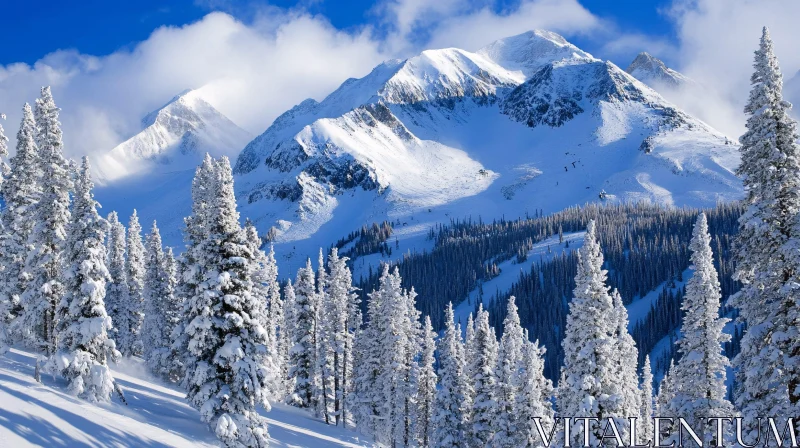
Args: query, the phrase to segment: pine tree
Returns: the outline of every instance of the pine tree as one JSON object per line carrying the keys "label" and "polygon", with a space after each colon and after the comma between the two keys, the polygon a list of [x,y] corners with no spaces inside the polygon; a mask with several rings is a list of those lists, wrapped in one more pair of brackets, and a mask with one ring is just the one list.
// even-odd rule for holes
{"label": "pine tree", "polygon": [[494,329],[489,326],[489,313],[484,311],[481,303],[475,321],[475,332],[474,341],[475,358],[471,360],[471,371],[473,375],[472,382],[475,395],[472,405],[471,424],[471,438],[473,446],[487,446],[496,432],[497,396],[496,397],[497,382],[496,371],[498,345]]}
{"label": "pine tree", "polygon": [[208,237],[201,246],[201,260],[204,266],[204,277],[195,296],[189,298],[184,317],[192,316],[185,330],[189,337],[188,347],[190,352],[186,368],[187,400],[201,412],[201,418],[215,429],[216,436],[227,446],[244,446],[267,447],[268,439],[265,420],[255,411],[258,404],[269,411],[268,392],[269,371],[265,367],[270,356],[266,331],[261,325],[263,317],[258,314],[262,307],[253,293],[254,257],[244,231],[239,224],[231,170],[228,159],[224,157],[216,164],[212,200],[208,220]]}
{"label": "pine tree", "polygon": [[[694,269],[694,274],[687,282],[682,307],[684,318],[681,328],[682,336],[677,343],[679,351],[682,355],[670,376],[675,388],[675,394],[668,404],[669,413],[683,417],[694,428],[703,428],[708,417],[732,417],[736,416],[733,406],[726,398],[726,369],[729,365],[728,359],[722,355],[722,344],[730,340],[730,336],[722,332],[729,319],[719,317],[719,308],[721,295],[717,272],[714,266],[707,221],[705,214],[701,212],[696,222],[690,248],[693,252],[691,259]],[[707,444],[714,435],[714,431],[704,431]]]}
{"label": "pine tree", "polygon": [[114,389],[114,380],[107,366],[107,359],[118,357],[114,342],[107,336],[112,324],[104,306],[105,286],[110,277],[105,264],[105,249],[103,245],[107,224],[97,213],[98,204],[93,197],[88,159],[84,156],[82,167],[76,182],[75,200],[66,245],[66,259],[70,262],[64,274],[65,295],[57,307],[58,321],[58,352],[50,362],[50,368],[57,371],[69,381],[69,391],[90,401],[108,401]]}
{"label": "pine tree", "polygon": [[177,294],[178,282],[178,264],[171,247],[168,247],[164,255],[163,278],[164,285],[165,319],[167,329],[164,333],[168,341],[162,342],[162,365],[167,379],[173,382],[179,382],[185,374],[185,365],[183,361],[183,354],[177,348],[175,344],[176,337],[181,328],[181,323],[184,304],[184,299]]}
{"label": "pine tree", "polygon": [[147,261],[145,270],[144,291],[144,319],[142,327],[142,338],[145,358],[150,369],[154,373],[172,381],[177,381],[181,375],[182,367],[179,357],[175,358],[173,348],[173,332],[178,324],[183,306],[182,299],[176,295],[177,271],[174,256],[171,249],[164,251],[159,230],[155,221],[147,238]]}
{"label": "pine tree", "polygon": [[112,320],[113,327],[112,331],[115,341],[120,342],[120,328],[127,328],[126,314],[121,312],[128,301],[127,273],[125,266],[125,249],[126,241],[124,225],[119,221],[117,212],[111,212],[108,217],[109,228],[108,245],[108,258],[107,263],[110,279],[107,285],[105,302],[108,315]]}
{"label": "pine tree", "polygon": [[333,405],[335,400],[334,381],[334,359],[336,346],[334,330],[335,310],[328,291],[328,279],[322,250],[320,248],[318,262],[316,300],[315,333],[315,363],[314,400],[316,407],[316,412],[325,422],[330,424],[333,417]]}
{"label": "pine tree", "polygon": [[267,312],[268,316],[270,334],[269,338],[275,354],[275,361],[278,372],[276,376],[276,395],[282,401],[289,392],[288,383],[288,363],[289,335],[287,331],[284,300],[281,296],[278,275],[278,268],[275,258],[274,248],[270,245],[270,250],[266,255],[264,270],[268,308]]}
{"label": "pine tree", "polygon": [[[30,217],[34,215],[41,193],[41,179],[42,171],[35,139],[36,126],[30,105],[26,103],[23,108],[23,115],[17,137],[15,156],[11,160],[11,170],[0,189],[5,205],[0,216],[0,223],[5,231],[0,240],[0,328],[0,345],[12,338],[13,329],[11,323],[22,311],[21,298],[31,278],[29,273],[24,271],[27,256],[31,251],[29,240],[33,232],[35,220]],[[24,335],[29,328],[15,328]]]}
{"label": "pine tree", "polygon": [[[659,389],[656,401],[656,415],[660,417],[668,417],[675,418],[680,417],[674,413],[674,409],[671,408],[670,404],[677,393],[676,386],[673,381],[672,377],[675,370],[674,360],[670,360],[670,365],[663,377],[659,385]],[[670,427],[662,427],[659,436],[661,440],[666,440],[670,433]]]}
{"label": "pine tree", "polygon": [[465,392],[467,398],[470,404],[474,401],[474,396],[475,394],[473,380],[474,376],[471,360],[476,359],[475,338],[475,325],[473,315],[474,314],[470,313],[467,320],[465,331],[463,347],[463,356],[461,357],[464,362],[464,374],[467,379],[467,388]]}
{"label": "pine tree", "polygon": [[41,199],[34,207],[31,214],[35,223],[29,239],[29,250],[24,269],[31,277],[21,301],[23,306],[22,315],[18,327],[27,333],[28,340],[51,354],[57,346],[55,307],[62,301],[65,291],[61,276],[65,266],[64,251],[66,228],[70,221],[70,193],[72,185],[68,164],[63,155],[62,135],[58,118],[59,110],[55,104],[49,87],[42,87],[41,96],[36,102],[35,117],[37,131],[35,138],[40,154],[39,162],[42,174],[41,189]]}
{"label": "pine tree", "polygon": [[295,385],[290,402],[296,406],[306,408],[313,406],[315,366],[316,361],[315,332],[315,323],[317,314],[314,281],[314,272],[309,258],[306,266],[298,271],[294,289],[295,297],[293,313],[294,321],[293,325],[292,346],[290,350],[290,362],[289,375]]}
{"label": "pine tree", "polygon": [[352,276],[347,265],[348,257],[339,257],[337,248],[333,247],[328,258],[328,299],[329,307],[328,316],[331,323],[334,363],[334,414],[336,418],[336,424],[347,425],[349,420],[347,405],[353,378],[354,338],[361,325],[361,314],[358,297],[352,284]]}
{"label": "pine tree", "polygon": [[426,447],[435,446],[431,444],[431,435],[433,430],[434,402],[436,394],[437,377],[434,366],[436,345],[435,342],[436,335],[431,324],[430,316],[426,316],[424,321],[423,332],[422,349],[420,362],[417,398],[418,408],[416,422],[417,430],[416,441],[419,447]]}
{"label": "pine tree", "polygon": [[[255,257],[252,277],[253,285],[253,293],[260,308],[258,313],[262,318],[261,326],[267,331],[267,336],[269,351],[275,355],[266,359],[271,363],[264,367],[270,372],[269,397],[274,400],[282,399],[285,394],[283,390],[283,380],[280,374],[280,360],[277,343],[273,338],[277,338],[277,323],[273,323],[271,315],[270,296],[273,282],[277,282],[277,268],[269,265],[269,261],[266,254],[261,249],[261,240],[254,225],[248,220],[245,225],[244,231],[251,251]],[[274,272],[276,278],[271,278]]]}
{"label": "pine tree", "polygon": [[526,333],[524,341],[522,365],[518,380],[520,390],[516,397],[516,407],[520,444],[516,446],[529,447],[545,446],[547,444],[541,438],[535,425],[535,418],[539,418],[544,431],[550,431],[555,424],[554,413],[550,399],[553,393],[553,383],[544,376],[544,358],[545,348],[539,346],[538,341],[530,342]]}
{"label": "pine tree", "polygon": [[[381,419],[384,402],[383,391],[379,382],[385,365],[382,364],[384,346],[382,338],[386,333],[385,329],[387,322],[385,314],[385,304],[382,300],[383,296],[373,291],[368,297],[367,306],[367,323],[355,341],[354,370],[353,390],[350,396],[351,400],[349,407],[352,411],[358,430],[363,434],[377,438],[378,429],[382,423]],[[388,266],[384,266],[380,284],[389,281]]]}
{"label": "pine tree", "polygon": [[144,316],[141,331],[141,337],[143,348],[143,355],[151,370],[157,373],[161,373],[160,359],[161,355],[160,350],[161,346],[169,336],[164,334],[166,330],[164,303],[164,294],[162,278],[162,270],[165,263],[161,237],[155,220],[150,230],[150,234],[146,236],[146,244],[144,284],[143,292],[144,308]]}
{"label": "pine tree", "polygon": [[438,370],[439,382],[439,387],[436,391],[432,421],[431,446],[445,448],[459,448],[467,447],[468,429],[466,425],[469,409],[464,395],[467,381],[464,375],[462,363],[460,359],[460,331],[455,327],[452,304],[449,303],[445,311],[444,331],[438,343],[439,366]]}
{"label": "pine tree", "polygon": [[[208,217],[213,205],[213,187],[215,180],[215,165],[213,160],[207,152],[203,161],[196,170],[192,183],[192,214],[184,219],[184,232],[185,249],[177,263],[177,277],[178,281],[176,295],[183,304],[188,304],[188,299],[197,295],[198,288],[204,277],[204,267],[201,259],[202,255],[201,248],[208,237],[209,221]],[[179,358],[174,359],[177,368],[184,371],[187,360],[189,337],[185,329],[194,317],[190,308],[184,306],[181,312],[181,319],[173,331],[173,351]]]}
{"label": "pine tree", "polygon": [[654,413],[653,378],[649,355],[647,355],[642,369],[641,390],[641,409],[638,429],[639,439],[639,443],[645,443],[649,441],[653,441],[654,435],[653,421]]}
{"label": "pine tree", "polygon": [[419,349],[415,321],[416,316],[411,310],[416,294],[403,291],[401,285],[401,278],[397,269],[390,273],[385,265],[383,279],[378,290],[370,294],[370,300],[377,300],[383,311],[380,317],[384,322],[378,335],[378,355],[380,370],[377,380],[379,395],[382,400],[379,413],[384,422],[376,435],[377,441],[397,446],[408,446],[412,441],[412,414],[414,389],[411,383],[412,373],[415,367],[414,362]]}
{"label": "pine tree", "polygon": [[[736,277],[743,285],[741,292],[733,298],[733,305],[739,308],[741,319],[749,328],[741,342],[741,351],[734,361],[737,374],[736,402],[749,426],[753,429],[756,417],[771,416],[779,420],[798,415],[800,411],[800,346],[797,336],[797,302],[800,295],[797,277],[800,270],[797,252],[799,228],[796,214],[800,208],[800,163],[797,152],[797,124],[789,115],[791,105],[782,98],[782,76],[767,27],[764,27],[759,49],[755,53],[754,72],[751,78],[752,89],[744,111],[748,116],[745,133],[740,139],[741,163],[736,173],[743,177],[747,208],[741,217],[736,247]],[[749,434],[751,441],[758,434]]]}
{"label": "pine tree", "polygon": [[128,223],[125,270],[127,278],[127,294],[122,295],[128,299],[119,304],[118,312],[121,316],[118,328],[118,339],[119,349],[123,356],[141,355],[143,351],[141,337],[141,331],[144,315],[144,298],[145,250],[141,235],[142,229],[135,209]]}
{"label": "pine tree", "polygon": [[[564,355],[563,376],[558,386],[558,410],[560,415],[590,417],[604,421],[610,417],[624,417],[617,412],[620,406],[616,380],[617,368],[614,353],[617,344],[615,334],[617,323],[612,300],[606,285],[607,271],[602,269],[603,257],[597,238],[595,222],[591,220],[588,224],[583,246],[578,251],[578,263],[573,298],[570,303],[564,339],[562,343]],[[602,428],[598,425],[592,425],[590,441],[595,446],[601,442]],[[574,445],[582,444],[583,425],[579,423],[573,427]]]}
{"label": "pine tree", "polygon": [[510,296],[508,300],[506,317],[503,324],[504,328],[499,347],[497,370],[497,408],[496,421],[494,425],[497,431],[492,440],[492,446],[513,448],[520,446],[522,433],[518,427],[518,420],[517,397],[522,386],[519,375],[522,366],[524,346],[526,342],[525,335],[521,326],[514,296]]}
{"label": "pine tree", "polygon": [[616,358],[614,362],[618,372],[613,376],[619,395],[619,407],[620,417],[616,423],[622,434],[623,440],[629,440],[630,422],[629,417],[639,417],[641,410],[641,391],[638,386],[637,364],[638,360],[638,351],[635,343],[628,331],[628,314],[618,291],[614,289],[612,296],[616,326],[615,330],[616,346],[613,354]]}
{"label": "pine tree", "polygon": [[293,399],[293,395],[295,388],[295,381],[292,375],[290,375],[291,363],[291,350],[293,346],[293,340],[295,332],[296,320],[295,313],[296,309],[296,296],[291,279],[288,279],[283,291],[285,310],[284,320],[285,332],[285,336],[281,339],[285,346],[279,354],[279,356],[283,356],[285,364],[283,367],[286,394],[283,398],[283,402],[291,403]]}

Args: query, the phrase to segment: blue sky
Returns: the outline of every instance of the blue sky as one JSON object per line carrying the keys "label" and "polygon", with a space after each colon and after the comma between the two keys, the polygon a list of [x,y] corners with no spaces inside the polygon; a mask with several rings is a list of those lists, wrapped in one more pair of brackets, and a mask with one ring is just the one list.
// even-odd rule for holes
{"label": "blue sky", "polygon": [[[178,26],[195,22],[211,11],[222,10],[244,21],[252,20],[253,12],[267,5],[282,8],[300,8],[312,14],[324,16],[335,28],[346,30],[369,25],[380,29],[385,26],[380,20],[380,3],[376,0],[273,0],[269,1],[165,0],[110,1],[104,0],[61,1],[53,0],[31,0],[26,2],[6,2],[0,15],[0,29],[5,36],[6,44],[0,54],[0,64],[19,62],[32,64],[48,53],[61,49],[75,49],[84,54],[106,55],[121,49],[129,48],[146,39],[157,28],[164,25]],[[672,22],[659,11],[670,3],[663,0],[580,0],[581,4],[598,17],[611,22],[621,29],[674,41],[675,35]],[[498,14],[513,9],[518,2],[511,0],[495,0],[491,6]],[[592,42],[583,42],[579,36],[575,43],[592,46]]]}

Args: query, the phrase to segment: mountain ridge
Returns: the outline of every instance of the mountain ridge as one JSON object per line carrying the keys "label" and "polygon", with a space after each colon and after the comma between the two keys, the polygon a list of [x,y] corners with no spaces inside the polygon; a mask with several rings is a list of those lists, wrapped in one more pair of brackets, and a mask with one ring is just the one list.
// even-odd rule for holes
{"label": "mountain ridge", "polygon": [[244,143],[252,138],[250,134],[239,127],[202,98],[202,93],[198,90],[187,89],[174,97],[163,106],[146,115],[141,121],[142,129],[133,136],[99,157],[97,165],[101,180],[106,181],[115,181],[129,176],[146,174],[155,171],[172,171],[191,168],[199,163],[206,152],[218,157],[222,155],[235,156]]}

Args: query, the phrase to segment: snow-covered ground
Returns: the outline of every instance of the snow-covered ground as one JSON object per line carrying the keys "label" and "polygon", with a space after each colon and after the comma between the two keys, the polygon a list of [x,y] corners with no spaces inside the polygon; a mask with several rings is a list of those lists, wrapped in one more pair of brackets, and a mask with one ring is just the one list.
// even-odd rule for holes
{"label": "snow-covered ground", "polygon": [[[114,376],[124,391],[128,405],[121,404],[115,397],[112,403],[98,405],[73,397],[66,392],[66,382],[44,374],[41,385],[33,380],[35,356],[29,352],[13,349],[0,359],[0,447],[25,447],[29,446],[62,447],[218,447],[217,439],[200,420],[199,413],[185,402],[183,392],[150,376],[139,360],[126,360],[112,368]],[[284,447],[361,447],[371,445],[354,431],[329,426],[313,418],[305,411],[276,404],[269,413],[264,413],[268,420],[271,446]]]}

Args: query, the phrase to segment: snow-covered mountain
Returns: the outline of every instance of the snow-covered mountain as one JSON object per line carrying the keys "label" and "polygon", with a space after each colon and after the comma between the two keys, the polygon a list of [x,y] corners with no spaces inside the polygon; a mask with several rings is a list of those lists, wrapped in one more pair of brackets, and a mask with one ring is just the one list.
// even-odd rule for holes
{"label": "snow-covered mountain", "polygon": [[407,60],[385,62],[362,79],[350,79],[321,102],[309,99],[283,114],[261,135],[248,144],[238,158],[235,169],[238,195],[243,214],[255,220],[263,234],[274,225],[279,242],[290,243],[293,250],[325,244],[362,224],[387,219],[404,224],[397,234],[423,231],[430,224],[452,218],[519,216],[539,210],[549,212],[583,202],[644,200],[673,205],[712,205],[717,201],[739,198],[742,186],[732,172],[738,163],[737,150],[723,135],[669,103],[649,87],[611,63],[591,56],[552,32],[534,31],[498,41],[474,53],[452,48],[426,51]]}
{"label": "snow-covered mountain", "polygon": [[[667,101],[654,90],[611,63],[591,56],[553,32],[533,31],[497,41],[474,53],[454,48],[425,51],[413,58],[383,62],[361,79],[349,79],[322,101],[307,99],[275,119],[266,131],[244,146],[235,163],[235,184],[241,215],[252,219],[264,236],[274,227],[276,250],[290,272],[309,255],[365,224],[390,220],[402,249],[426,247],[425,234],[432,224],[468,217],[490,219],[503,216],[510,218],[557,211],[571,205],[595,201],[650,201],[664,204],[702,206],[741,197],[743,187],[733,173],[739,161],[738,150],[726,137]],[[165,243],[180,247],[182,218],[190,212],[190,185],[194,164],[187,164],[133,178],[99,188],[96,197],[106,207],[126,216],[135,206],[144,222],[158,219]],[[143,158],[158,159],[162,146],[129,144]],[[167,154],[182,153],[173,143]]]}
{"label": "snow-covered mountain", "polygon": [[664,62],[646,52],[641,52],[637,56],[625,70],[630,75],[659,92],[661,88],[678,89],[694,84],[693,80],[674,70],[666,66]]}
{"label": "snow-covered mountain", "polygon": [[133,175],[182,170],[192,168],[198,164],[206,152],[216,156],[227,155],[234,158],[252,136],[238,126],[203,99],[198,90],[186,90],[172,99],[166,104],[143,118],[141,131],[105,154],[101,155],[97,161],[98,173],[102,181],[109,182]]}

